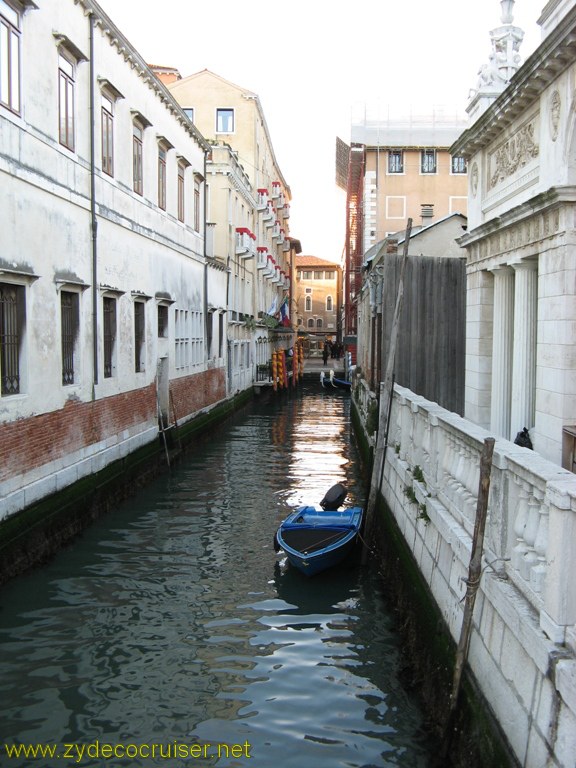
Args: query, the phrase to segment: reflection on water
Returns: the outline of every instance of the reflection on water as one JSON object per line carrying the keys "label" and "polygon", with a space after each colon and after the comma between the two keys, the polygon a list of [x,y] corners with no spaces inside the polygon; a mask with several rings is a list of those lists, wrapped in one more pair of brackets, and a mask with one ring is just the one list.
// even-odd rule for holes
{"label": "reflection on water", "polygon": [[[0,765],[4,743],[164,745],[164,754],[177,743],[211,745],[202,759],[135,756],[110,760],[84,755],[74,763],[84,766],[190,766],[318,767],[426,766],[427,750],[419,711],[398,681],[398,641],[381,596],[382,586],[372,565],[361,569],[358,563],[309,579],[290,569],[274,552],[272,536],[290,506],[318,502],[332,483],[346,481],[350,503],[364,504],[364,490],[355,448],[350,443],[349,398],[312,393],[255,404],[197,446],[171,476],[157,480],[128,503],[101,520],[48,565],[8,585],[0,593]],[[8,760],[10,767],[56,768],[72,762],[61,758],[21,758]]]}

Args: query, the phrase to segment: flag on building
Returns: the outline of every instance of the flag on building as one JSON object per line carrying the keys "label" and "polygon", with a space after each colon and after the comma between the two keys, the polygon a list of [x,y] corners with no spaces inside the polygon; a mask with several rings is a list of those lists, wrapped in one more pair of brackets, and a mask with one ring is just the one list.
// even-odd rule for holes
{"label": "flag on building", "polygon": [[288,296],[285,296],[283,300],[282,304],[280,308],[281,324],[284,326],[290,326],[289,309]]}

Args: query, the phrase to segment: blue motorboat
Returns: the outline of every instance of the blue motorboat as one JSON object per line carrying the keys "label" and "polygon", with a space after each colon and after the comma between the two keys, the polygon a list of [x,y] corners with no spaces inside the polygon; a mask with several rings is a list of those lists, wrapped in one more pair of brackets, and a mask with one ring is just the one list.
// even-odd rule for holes
{"label": "blue motorboat", "polygon": [[359,507],[339,508],[346,496],[346,489],[339,483],[330,489],[320,504],[321,509],[311,506],[300,507],[283,521],[277,531],[275,538],[276,551],[283,550],[291,564],[307,576],[311,576],[341,563],[353,550],[359,537],[363,516],[363,509]]}

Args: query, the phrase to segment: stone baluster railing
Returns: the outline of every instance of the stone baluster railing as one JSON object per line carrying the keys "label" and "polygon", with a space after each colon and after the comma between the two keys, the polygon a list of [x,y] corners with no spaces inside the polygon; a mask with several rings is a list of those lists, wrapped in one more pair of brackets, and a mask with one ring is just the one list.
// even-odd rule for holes
{"label": "stone baluster railing", "polygon": [[[576,591],[569,586],[574,582],[576,557],[576,476],[544,460],[534,452],[519,448],[506,440],[496,440],[488,514],[488,537],[485,543],[486,560],[495,560],[494,570],[503,575],[507,574],[527,600],[540,613],[542,629],[556,642],[564,642],[568,627],[571,632],[576,622]],[[475,518],[482,442],[489,433],[400,387],[395,396],[395,441],[402,446],[401,456],[410,468],[420,464],[425,476],[427,492],[438,500],[471,536]]]}
{"label": "stone baluster railing", "polygon": [[[569,632],[576,632],[576,590],[572,589],[576,568],[576,476],[543,459],[535,453],[498,439],[495,446],[485,545],[485,560],[503,577],[507,575],[528,603],[540,614],[540,626],[554,642],[564,643]],[[396,387],[389,430],[389,451],[412,471],[418,464],[424,473],[426,495],[434,497],[471,538],[475,519],[482,443],[489,433],[401,387]]]}

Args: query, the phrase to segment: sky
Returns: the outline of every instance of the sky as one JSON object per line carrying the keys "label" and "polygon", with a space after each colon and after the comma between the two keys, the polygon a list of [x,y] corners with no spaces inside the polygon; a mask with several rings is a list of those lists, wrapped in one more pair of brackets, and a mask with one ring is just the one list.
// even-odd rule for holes
{"label": "sky", "polygon": [[[284,2],[221,0],[216,2],[181,0],[98,0],[100,6],[149,64],[176,67],[184,77],[206,68],[259,96],[281,171],[292,192],[290,234],[301,241],[303,254],[340,262],[345,240],[345,193],[335,185],[335,144],[337,136],[349,144],[352,116],[364,111],[385,110],[390,105],[404,105],[418,110],[441,106],[465,117],[470,89],[476,85],[480,65],[487,63],[491,48],[489,31],[501,25],[500,1],[421,0],[295,0]],[[546,0],[515,0],[513,23],[526,33],[520,51],[523,62],[540,43],[540,27],[536,24]]]}

